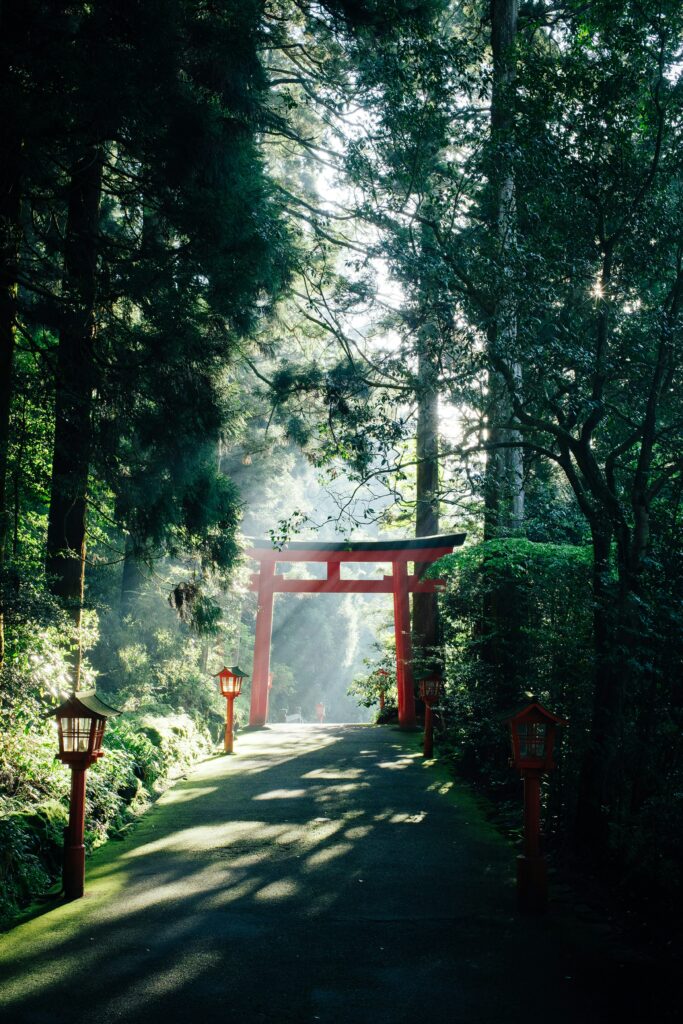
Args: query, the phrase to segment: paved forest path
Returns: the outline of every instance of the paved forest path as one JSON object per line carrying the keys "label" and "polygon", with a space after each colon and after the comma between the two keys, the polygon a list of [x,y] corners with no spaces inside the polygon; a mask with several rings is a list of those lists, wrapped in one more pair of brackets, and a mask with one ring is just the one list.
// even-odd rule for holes
{"label": "paved forest path", "polygon": [[0,1018],[5,1024],[188,1023],[405,1024],[427,1020],[447,1024],[504,1024],[552,1019],[555,1024],[589,1024],[610,1019],[605,1001],[577,976],[572,958],[553,938],[552,922],[521,921],[514,912],[514,852],[482,819],[474,801],[421,760],[415,740],[383,726],[279,726],[238,738],[236,757],[209,759],[166,793],[124,842],[112,842],[87,861],[86,898],[53,909],[0,937]]}

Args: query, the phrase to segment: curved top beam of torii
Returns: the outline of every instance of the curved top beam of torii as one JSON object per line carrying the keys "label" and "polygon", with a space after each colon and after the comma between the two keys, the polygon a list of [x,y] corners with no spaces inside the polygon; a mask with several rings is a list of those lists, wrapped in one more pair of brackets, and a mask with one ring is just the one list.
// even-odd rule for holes
{"label": "curved top beam of torii", "polygon": [[[422,569],[462,545],[467,535],[459,533],[388,541],[291,541],[280,549],[274,548],[271,541],[254,539],[245,554],[260,563],[260,571],[252,575],[251,587],[258,595],[250,719],[250,726],[258,728],[265,725],[268,713],[269,674],[273,603],[274,593],[389,593],[393,594],[396,637],[396,665],[399,723],[404,729],[415,726],[415,715],[409,599],[410,592],[435,592],[441,581],[422,578],[422,573],[408,574],[408,562],[416,562]],[[341,562],[368,562],[391,563],[393,572],[382,579],[341,579]],[[291,579],[275,572],[278,563],[326,562],[327,571],[325,579]]]}
{"label": "curved top beam of torii", "polygon": [[271,560],[277,562],[308,561],[349,561],[353,562],[368,561],[382,562],[395,560],[428,562],[436,560],[444,555],[452,552],[454,548],[463,544],[467,534],[459,533],[405,539],[352,541],[290,541],[280,549],[274,548],[270,540],[254,539],[245,554],[259,561]]}

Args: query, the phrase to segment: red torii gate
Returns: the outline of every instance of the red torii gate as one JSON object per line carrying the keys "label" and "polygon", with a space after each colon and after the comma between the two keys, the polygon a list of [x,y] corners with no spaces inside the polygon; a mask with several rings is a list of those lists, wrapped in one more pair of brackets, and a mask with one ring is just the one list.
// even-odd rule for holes
{"label": "red torii gate", "polygon": [[[443,583],[438,580],[426,580],[407,571],[408,562],[414,562],[424,571],[425,567],[464,543],[466,534],[450,534],[390,541],[329,542],[292,541],[280,550],[274,550],[270,541],[256,539],[246,554],[260,563],[260,571],[252,575],[251,587],[258,595],[249,726],[258,728],[265,725],[268,709],[268,688],[274,593],[393,593],[396,643],[396,663],[399,723],[402,728],[415,727],[414,685],[413,681],[409,594],[435,592]],[[391,562],[392,572],[381,580],[341,579],[341,562]],[[327,572],[325,579],[292,579],[276,573],[278,562],[326,562]]]}

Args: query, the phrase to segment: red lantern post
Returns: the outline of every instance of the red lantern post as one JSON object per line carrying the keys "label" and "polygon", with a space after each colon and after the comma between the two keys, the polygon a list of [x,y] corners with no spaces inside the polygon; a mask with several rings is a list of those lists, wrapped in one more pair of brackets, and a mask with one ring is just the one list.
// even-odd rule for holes
{"label": "red lantern post", "polygon": [[524,829],[523,852],[517,859],[517,889],[519,910],[524,913],[543,913],[547,902],[547,875],[546,864],[540,848],[540,792],[542,775],[555,767],[553,753],[557,726],[567,725],[566,721],[553,714],[536,702],[532,702],[509,719],[512,743],[512,753],[511,764],[520,770],[524,788]]}
{"label": "red lantern post", "polygon": [[390,674],[385,668],[380,668],[376,670],[376,676],[382,677],[382,681],[379,692],[379,701],[380,711],[384,710],[386,699],[386,680]]}
{"label": "red lantern post", "polygon": [[247,676],[237,665],[230,668],[224,667],[217,675],[221,694],[226,698],[226,722],[224,738],[224,753],[233,754],[234,699],[241,694],[242,680]]}
{"label": "red lantern post", "polygon": [[63,883],[65,897],[70,900],[82,897],[84,892],[85,866],[85,849],[84,842],[86,770],[105,753],[101,749],[106,720],[120,713],[100,700],[92,690],[76,693],[51,713],[56,717],[59,737],[59,751],[56,757],[71,768],[71,785],[68,826],[64,830]]}
{"label": "red lantern post", "polygon": [[269,719],[269,706],[272,688],[273,688],[273,672],[268,672],[268,678],[266,696],[266,706],[265,721],[267,722]]}
{"label": "red lantern post", "polygon": [[433,754],[433,707],[440,697],[442,684],[440,676],[435,674],[424,678],[419,681],[419,695],[425,706],[423,752],[424,758],[431,758]]}

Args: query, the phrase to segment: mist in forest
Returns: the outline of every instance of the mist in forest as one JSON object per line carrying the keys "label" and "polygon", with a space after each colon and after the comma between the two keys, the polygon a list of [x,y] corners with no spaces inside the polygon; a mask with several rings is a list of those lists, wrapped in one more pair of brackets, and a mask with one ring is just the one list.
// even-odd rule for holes
{"label": "mist in forest", "polygon": [[[271,654],[272,688],[269,705],[270,721],[300,710],[305,721],[315,720],[315,705],[323,702],[327,722],[359,722],[372,720],[372,710],[359,705],[347,692],[354,678],[368,672],[367,663],[378,659],[378,639],[385,621],[391,616],[391,601],[383,595],[322,594],[318,595],[275,594]],[[244,501],[243,532],[246,538],[268,538],[280,522],[298,513],[303,524],[291,537],[296,540],[347,540],[338,523],[339,505],[324,487],[313,467],[296,451],[283,455],[279,463],[256,457],[230,468]],[[287,563],[285,553],[277,571],[298,578],[322,578],[326,571],[325,563]],[[249,638],[253,636],[255,594],[245,597],[245,617]],[[348,569],[355,575],[375,575],[387,567],[362,562]],[[353,538],[376,538],[379,531],[375,523],[353,531]],[[337,482],[336,494],[351,493],[353,484],[342,476]]]}

